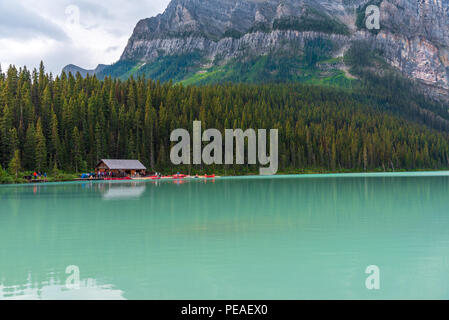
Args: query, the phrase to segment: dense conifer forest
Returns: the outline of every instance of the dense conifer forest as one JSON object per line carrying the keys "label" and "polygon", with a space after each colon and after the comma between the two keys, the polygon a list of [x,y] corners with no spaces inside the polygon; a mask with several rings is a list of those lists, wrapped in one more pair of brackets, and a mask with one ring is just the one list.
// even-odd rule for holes
{"label": "dense conifer forest", "polygon": [[[169,158],[171,130],[185,128],[191,132],[193,120],[201,120],[203,128],[216,128],[224,132],[225,128],[279,129],[279,172],[305,172],[445,169],[449,167],[449,136],[444,118],[424,116],[416,107],[407,107],[417,104],[416,100],[408,100],[404,93],[395,101],[395,87],[386,89],[378,84],[373,94],[373,80],[365,89],[355,90],[297,84],[268,84],[264,85],[228,84],[197,86],[183,86],[179,84],[155,82],[142,77],[125,81],[109,78],[100,81],[95,76],[83,78],[79,75],[65,74],[55,77],[46,73],[42,63],[40,69],[32,71],[12,66],[6,72],[0,72],[0,160],[2,181],[9,182],[30,172],[39,171],[57,175],[63,172],[79,173],[92,170],[100,158],[138,158],[148,167],[156,171],[223,172],[227,174],[257,173],[258,166],[237,166],[217,167],[197,166],[179,168],[172,165]],[[444,113],[444,107],[435,107],[433,114]]]}

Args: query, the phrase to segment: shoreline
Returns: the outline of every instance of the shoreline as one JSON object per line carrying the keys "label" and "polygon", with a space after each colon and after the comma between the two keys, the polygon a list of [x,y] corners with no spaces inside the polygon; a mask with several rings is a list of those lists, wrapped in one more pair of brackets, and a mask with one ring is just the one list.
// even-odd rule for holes
{"label": "shoreline", "polygon": [[362,178],[379,177],[413,177],[425,176],[429,177],[436,176],[449,176],[449,170],[418,170],[414,171],[378,171],[356,172],[333,172],[297,173],[281,173],[274,175],[258,175],[254,174],[238,175],[222,175],[214,177],[206,178],[202,176],[195,178],[195,176],[187,176],[182,179],[171,178],[167,177],[160,179],[142,178],[138,178],[127,180],[116,180],[90,179],[80,179],[80,178],[64,180],[55,180],[35,182],[9,183],[0,184],[0,187],[15,186],[28,186],[51,185],[64,183],[68,183],[105,182],[113,183],[146,182],[155,182],[162,181],[166,182],[173,181],[206,181],[240,179],[265,179],[300,178],[353,178],[358,177]]}

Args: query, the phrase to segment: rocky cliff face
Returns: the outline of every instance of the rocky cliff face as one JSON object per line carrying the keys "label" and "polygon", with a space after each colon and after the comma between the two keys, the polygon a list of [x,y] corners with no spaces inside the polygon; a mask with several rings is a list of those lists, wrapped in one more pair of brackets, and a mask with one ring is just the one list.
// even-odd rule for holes
{"label": "rocky cliff face", "polygon": [[436,91],[442,94],[447,94],[449,86],[449,0],[390,0],[382,2],[380,6],[381,18],[381,31],[373,41],[385,51],[384,56],[390,64],[398,68],[411,78],[416,79],[429,86],[434,87]]}
{"label": "rocky cliff face", "polygon": [[[340,56],[356,41],[364,41],[381,51],[384,59],[408,77],[421,82],[427,91],[439,95],[448,95],[449,85],[449,0],[206,0],[172,0],[164,13],[152,18],[139,21],[121,57],[120,62],[132,61],[141,65],[148,65],[162,57],[183,55],[195,52],[201,56],[202,66],[223,65],[234,59],[242,60],[279,51],[301,55],[306,41],[319,38],[333,42],[333,56]],[[370,4],[374,4],[380,7],[380,30],[373,32],[364,27],[365,7]]]}
{"label": "rocky cliff face", "polygon": [[347,8],[342,4],[342,0],[333,1],[313,0],[290,0],[284,1],[274,0],[173,0],[164,13],[152,18],[141,20],[137,25],[120,60],[136,60],[148,62],[161,55],[181,54],[193,50],[198,50],[210,57],[215,57],[219,50],[225,49],[224,59],[238,56],[238,53],[232,51],[244,49],[249,46],[251,50],[258,49],[258,45],[279,46],[281,41],[290,39],[291,34],[287,34],[284,40],[280,32],[270,32],[258,30],[255,26],[262,25],[272,28],[275,21],[285,18],[294,17],[300,19],[305,16],[319,15],[319,19],[341,19],[351,25],[355,21],[348,18]]}

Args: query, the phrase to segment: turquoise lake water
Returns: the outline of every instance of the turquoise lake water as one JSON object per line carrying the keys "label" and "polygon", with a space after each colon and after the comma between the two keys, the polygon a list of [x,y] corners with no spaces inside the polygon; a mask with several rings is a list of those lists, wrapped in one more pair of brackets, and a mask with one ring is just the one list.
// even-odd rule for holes
{"label": "turquoise lake water", "polygon": [[[318,299],[449,299],[449,174],[444,172],[423,173],[290,176],[218,179],[214,181],[112,182],[70,183],[0,187],[0,299]],[[380,290],[367,290],[365,269],[371,265],[379,266]],[[80,287],[67,287],[66,282],[71,275],[69,265],[79,269]]]}

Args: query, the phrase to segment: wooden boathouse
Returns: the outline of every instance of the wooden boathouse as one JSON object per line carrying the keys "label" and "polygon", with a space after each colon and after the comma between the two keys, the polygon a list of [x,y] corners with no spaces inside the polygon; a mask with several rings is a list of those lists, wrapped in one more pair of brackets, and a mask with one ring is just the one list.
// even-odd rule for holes
{"label": "wooden boathouse", "polygon": [[114,176],[126,176],[145,175],[147,170],[145,166],[138,160],[128,160],[106,159],[100,160],[95,169],[96,173],[103,173],[108,174]]}

